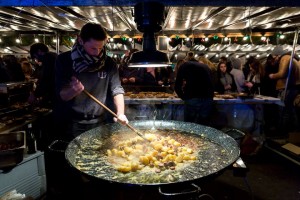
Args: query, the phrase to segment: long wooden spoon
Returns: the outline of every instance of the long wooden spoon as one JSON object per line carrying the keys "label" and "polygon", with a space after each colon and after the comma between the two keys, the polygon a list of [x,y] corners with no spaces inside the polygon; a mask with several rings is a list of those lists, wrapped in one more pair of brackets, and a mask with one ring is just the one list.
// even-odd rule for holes
{"label": "long wooden spoon", "polygon": [[[115,113],[105,105],[96,98],[91,94],[88,91],[84,90],[83,91],[83,92],[97,103],[100,105],[109,112],[116,118],[118,119],[118,117],[116,113]],[[128,123],[126,123],[126,126],[133,131],[139,136],[145,140],[149,142],[149,140],[140,132]]]}

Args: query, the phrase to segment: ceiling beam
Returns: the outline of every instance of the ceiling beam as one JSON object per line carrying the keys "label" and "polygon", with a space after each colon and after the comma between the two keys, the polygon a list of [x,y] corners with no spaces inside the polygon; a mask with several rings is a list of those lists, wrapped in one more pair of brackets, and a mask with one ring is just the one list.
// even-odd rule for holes
{"label": "ceiling beam", "polygon": [[116,15],[118,15],[121,20],[126,24],[130,32],[131,31],[137,31],[137,30],[136,26],[134,22],[128,19],[133,19],[133,16],[127,16],[126,12],[125,12],[123,7],[120,7],[118,6],[114,8],[117,10]]}
{"label": "ceiling beam", "polygon": [[[0,12],[8,16],[10,16],[11,19],[14,19],[30,25],[34,23],[37,27],[36,29],[43,27],[43,29],[58,30],[64,30],[65,28],[59,23],[54,22],[48,19],[43,17],[37,16],[24,10],[14,7],[3,7]],[[34,29],[36,27],[30,26],[29,25],[30,29]],[[51,26],[49,24],[50,22]]]}
{"label": "ceiling beam", "polygon": [[198,26],[212,18],[226,10],[226,7],[220,7],[215,10],[205,18],[204,19],[197,22],[194,22],[188,29],[194,30]]}
{"label": "ceiling beam", "polygon": [[[44,1],[38,0],[0,0],[0,6],[46,6],[44,5],[51,6],[133,6],[137,3],[141,2],[145,2],[145,0],[97,0],[99,1],[91,0],[42,0]],[[189,0],[164,0],[162,3],[167,6],[286,6],[291,7],[300,6],[300,1],[296,0],[293,1],[289,0],[239,0],[241,1],[233,0],[215,0],[211,1]]]}
{"label": "ceiling beam", "polygon": [[89,20],[84,16],[78,13],[72,9],[68,7],[59,7],[57,8],[67,13],[69,13],[74,16],[78,18],[76,19],[78,19],[87,23]]}
{"label": "ceiling beam", "polygon": [[272,8],[268,8],[262,11],[246,17],[245,18],[234,21],[233,22],[217,28],[217,30],[221,30],[227,27],[240,23],[244,22],[248,20],[250,20],[254,18],[259,17],[266,14],[270,14],[272,12],[283,8],[278,7],[274,8],[270,7]]}

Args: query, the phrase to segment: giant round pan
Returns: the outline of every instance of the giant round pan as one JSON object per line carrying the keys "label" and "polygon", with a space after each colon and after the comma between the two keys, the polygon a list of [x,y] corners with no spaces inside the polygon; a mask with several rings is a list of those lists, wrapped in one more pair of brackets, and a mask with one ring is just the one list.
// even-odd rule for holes
{"label": "giant round pan", "polygon": [[[211,177],[229,166],[236,161],[239,156],[240,151],[237,142],[231,137],[216,129],[209,127],[191,123],[176,121],[165,121],[167,120],[157,121],[146,120],[144,121],[134,121],[130,123],[139,130],[149,130],[154,128],[158,130],[177,130],[183,132],[183,137],[190,139],[188,134],[197,137],[205,138],[214,144],[220,147],[222,152],[217,148],[201,150],[197,155],[197,160],[184,169],[170,171],[168,175],[153,172],[149,174],[136,171],[136,172],[125,173],[119,172],[107,162],[106,149],[103,148],[113,135],[120,133],[120,130],[128,131],[128,128],[117,123],[100,126],[84,133],[72,140],[67,147],[65,154],[67,161],[80,172],[94,179],[103,181],[104,180],[115,183],[141,185],[157,185],[179,183],[187,183],[189,182],[205,180],[205,178]],[[135,133],[132,131],[132,137],[136,137]]]}

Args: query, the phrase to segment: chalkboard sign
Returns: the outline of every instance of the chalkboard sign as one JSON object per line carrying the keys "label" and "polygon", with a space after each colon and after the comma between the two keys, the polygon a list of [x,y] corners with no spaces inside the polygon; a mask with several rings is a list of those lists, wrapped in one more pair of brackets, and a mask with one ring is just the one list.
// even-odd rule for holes
{"label": "chalkboard sign", "polygon": [[166,36],[158,36],[158,50],[167,51],[168,49],[168,37]]}

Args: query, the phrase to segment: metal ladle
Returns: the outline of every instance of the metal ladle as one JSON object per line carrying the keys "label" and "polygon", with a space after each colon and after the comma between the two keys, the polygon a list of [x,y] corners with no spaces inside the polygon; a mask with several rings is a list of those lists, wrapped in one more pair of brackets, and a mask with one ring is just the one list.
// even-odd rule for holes
{"label": "metal ladle", "polygon": [[[118,117],[116,113],[115,113],[101,102],[91,94],[88,91],[84,90],[83,89],[83,93],[84,93],[92,99],[97,103],[100,105],[109,112],[116,118],[118,119]],[[126,123],[126,126],[133,131],[139,136],[148,142],[150,141],[140,132],[128,123]]]}

